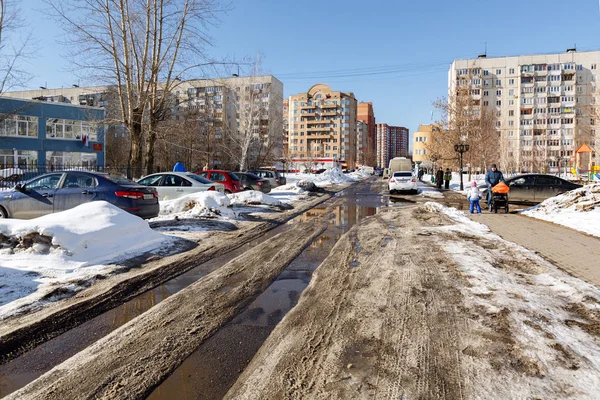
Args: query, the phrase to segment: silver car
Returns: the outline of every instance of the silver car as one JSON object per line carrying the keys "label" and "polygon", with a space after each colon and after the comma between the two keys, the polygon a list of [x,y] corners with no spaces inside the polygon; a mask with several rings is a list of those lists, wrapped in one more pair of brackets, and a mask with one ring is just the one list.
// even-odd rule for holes
{"label": "silver car", "polygon": [[254,174],[261,178],[269,181],[272,188],[276,188],[276,187],[286,185],[286,178],[276,171],[266,170],[251,170],[247,171]]}
{"label": "silver car", "polygon": [[140,184],[154,188],[158,191],[159,200],[165,200],[178,198],[189,194],[194,193],[213,190],[222,193],[224,192],[224,185],[222,184],[213,182],[195,174],[186,172],[166,172],[162,173],[157,173],[146,176],[136,181]]}

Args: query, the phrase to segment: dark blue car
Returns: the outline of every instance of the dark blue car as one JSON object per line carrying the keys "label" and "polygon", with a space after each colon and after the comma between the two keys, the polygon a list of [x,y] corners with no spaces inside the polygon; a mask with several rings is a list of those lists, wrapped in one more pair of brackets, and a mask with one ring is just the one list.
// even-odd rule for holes
{"label": "dark blue car", "polygon": [[72,208],[84,203],[102,200],[106,201],[130,213],[143,218],[152,218],[157,216],[159,212],[158,196],[156,190],[117,176],[102,173],[79,171],[61,171],[44,174],[28,181],[22,185],[17,185],[14,189],[0,192],[0,218],[9,218],[30,219]]}

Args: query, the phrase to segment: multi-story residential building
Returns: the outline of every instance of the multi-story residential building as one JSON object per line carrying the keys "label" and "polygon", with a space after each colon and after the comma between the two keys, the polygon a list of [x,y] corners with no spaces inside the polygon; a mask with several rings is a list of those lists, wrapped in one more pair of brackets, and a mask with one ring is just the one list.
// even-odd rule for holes
{"label": "multi-story residential building", "polygon": [[[363,162],[367,164],[375,162],[375,156],[377,147],[376,130],[376,121],[372,102],[359,102],[357,110],[357,119],[367,124],[368,128],[368,135],[366,139],[366,143],[363,147],[363,152],[366,156]],[[371,157],[371,161],[367,159]],[[368,165],[372,167],[376,165]]]}
{"label": "multi-story residential building", "polygon": [[105,110],[100,108],[32,100],[25,100],[0,97],[0,169],[15,167],[25,169],[66,168],[73,166],[82,166],[92,168],[100,168],[104,166],[104,120]]}
{"label": "multi-story residential building", "polygon": [[369,126],[368,124],[362,121],[358,120],[357,123],[357,135],[356,139],[357,147],[357,165],[366,165],[365,156],[368,144]]}
{"label": "multi-story residential building", "polygon": [[384,168],[389,165],[389,160],[395,157],[408,157],[408,144],[409,130],[404,127],[392,126],[385,124],[376,124],[377,152],[377,167]]}
{"label": "multi-story residential building", "polygon": [[288,139],[289,131],[289,123],[288,119],[289,115],[289,99],[283,99],[282,116],[283,139],[282,152],[284,157],[287,157],[289,153]]}
{"label": "multi-story residential building", "polygon": [[[178,82],[173,92],[174,104],[173,113],[176,119],[188,113],[196,113],[203,116],[214,128],[214,137],[221,138],[225,131],[238,133],[242,131],[276,140],[275,144],[260,142],[269,147],[276,157],[281,157],[282,145],[282,117],[281,106],[283,98],[283,83],[273,76],[266,76],[234,77],[213,79],[198,79]],[[110,99],[114,94],[114,86],[98,86],[80,87],[74,84],[73,87],[50,89],[44,88],[4,93],[9,97],[27,99],[39,99],[44,101],[108,107]],[[221,167],[224,154],[216,150],[209,161],[212,167]],[[252,147],[250,151],[261,151]]]}
{"label": "multi-story residential building", "polygon": [[578,146],[587,144],[594,148],[597,143],[594,115],[597,115],[598,99],[597,83],[600,79],[598,67],[600,63],[600,51],[578,52],[572,48],[563,53],[490,58],[481,55],[478,59],[456,60],[452,63],[449,73],[449,91],[454,94],[459,86],[468,86],[474,104],[489,108],[496,117],[496,128],[499,134],[500,164],[503,170],[529,172],[556,172],[570,160]]}
{"label": "multi-story residential building", "polygon": [[324,84],[316,84],[305,93],[300,93],[289,98],[289,146],[293,164],[301,170],[318,166],[325,167],[339,165],[350,168],[354,167],[356,163],[357,103],[354,94],[350,92],[332,91],[330,87]]}
{"label": "multi-story residential building", "polygon": [[431,142],[432,138],[432,133],[435,125],[426,125],[420,124],[418,131],[413,133],[412,158],[414,163],[422,163],[430,161],[429,155],[427,151],[427,145]]}

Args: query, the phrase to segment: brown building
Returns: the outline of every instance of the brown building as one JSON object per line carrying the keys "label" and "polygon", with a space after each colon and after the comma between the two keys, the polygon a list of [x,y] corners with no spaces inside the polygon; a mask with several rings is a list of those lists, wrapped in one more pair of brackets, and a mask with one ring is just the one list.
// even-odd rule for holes
{"label": "brown building", "polygon": [[364,164],[375,167],[376,161],[375,157],[377,150],[376,127],[376,122],[372,102],[362,102],[358,104],[357,111],[357,120],[365,122],[368,126],[368,137],[365,138],[366,140],[363,147],[364,159]]}
{"label": "brown building", "polygon": [[290,96],[288,120],[289,125],[288,146],[291,159],[291,168],[297,170],[325,168],[337,165],[354,169],[356,162],[357,102],[353,93],[349,92],[332,91],[330,87],[324,84],[316,84],[306,92],[294,96]]}
{"label": "brown building", "polygon": [[377,152],[377,166],[381,168],[385,168],[389,165],[389,160],[395,157],[408,157],[408,147],[409,133],[408,129],[404,127],[392,126],[385,124],[376,124]]}

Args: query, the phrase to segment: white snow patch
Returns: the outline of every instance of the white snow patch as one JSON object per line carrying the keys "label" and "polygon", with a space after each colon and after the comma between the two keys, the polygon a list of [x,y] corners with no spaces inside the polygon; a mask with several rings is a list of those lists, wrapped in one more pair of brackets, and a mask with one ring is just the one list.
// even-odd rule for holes
{"label": "white snow patch", "polygon": [[[87,280],[94,279],[98,275],[108,275],[117,267],[102,265],[149,251],[171,240],[170,238],[152,230],[147,222],[104,201],[95,201],[78,206],[72,209],[30,220],[0,220],[0,233],[6,237],[0,248],[0,319],[7,317],[23,307],[35,305],[48,293],[60,286],[70,292],[76,292]],[[46,236],[50,242],[38,241],[27,247],[15,246],[11,241],[22,241],[23,237],[34,237],[40,235]]]}
{"label": "white snow patch", "polygon": [[286,177],[288,184],[294,183],[302,180],[306,180],[315,183],[316,186],[321,187],[359,181],[371,176],[371,175],[364,171],[356,171],[352,173],[346,174],[343,173],[341,168],[337,167],[338,168],[330,168],[320,174],[294,173],[286,173]]}
{"label": "white snow patch", "polygon": [[226,195],[222,193],[214,191],[206,191],[191,194],[170,200],[165,200],[160,202],[160,215],[151,221],[158,221],[167,219],[180,218],[198,218],[203,217],[232,219],[236,217],[230,208],[231,204],[230,198]]}
{"label": "white snow patch", "polygon": [[593,235],[600,237],[600,183],[594,183],[548,199],[538,205],[525,210],[521,214],[531,217],[555,223]]}
{"label": "white snow patch", "polygon": [[260,205],[279,206],[283,204],[280,201],[274,198],[259,191],[249,190],[229,195],[229,198],[232,205]]}

